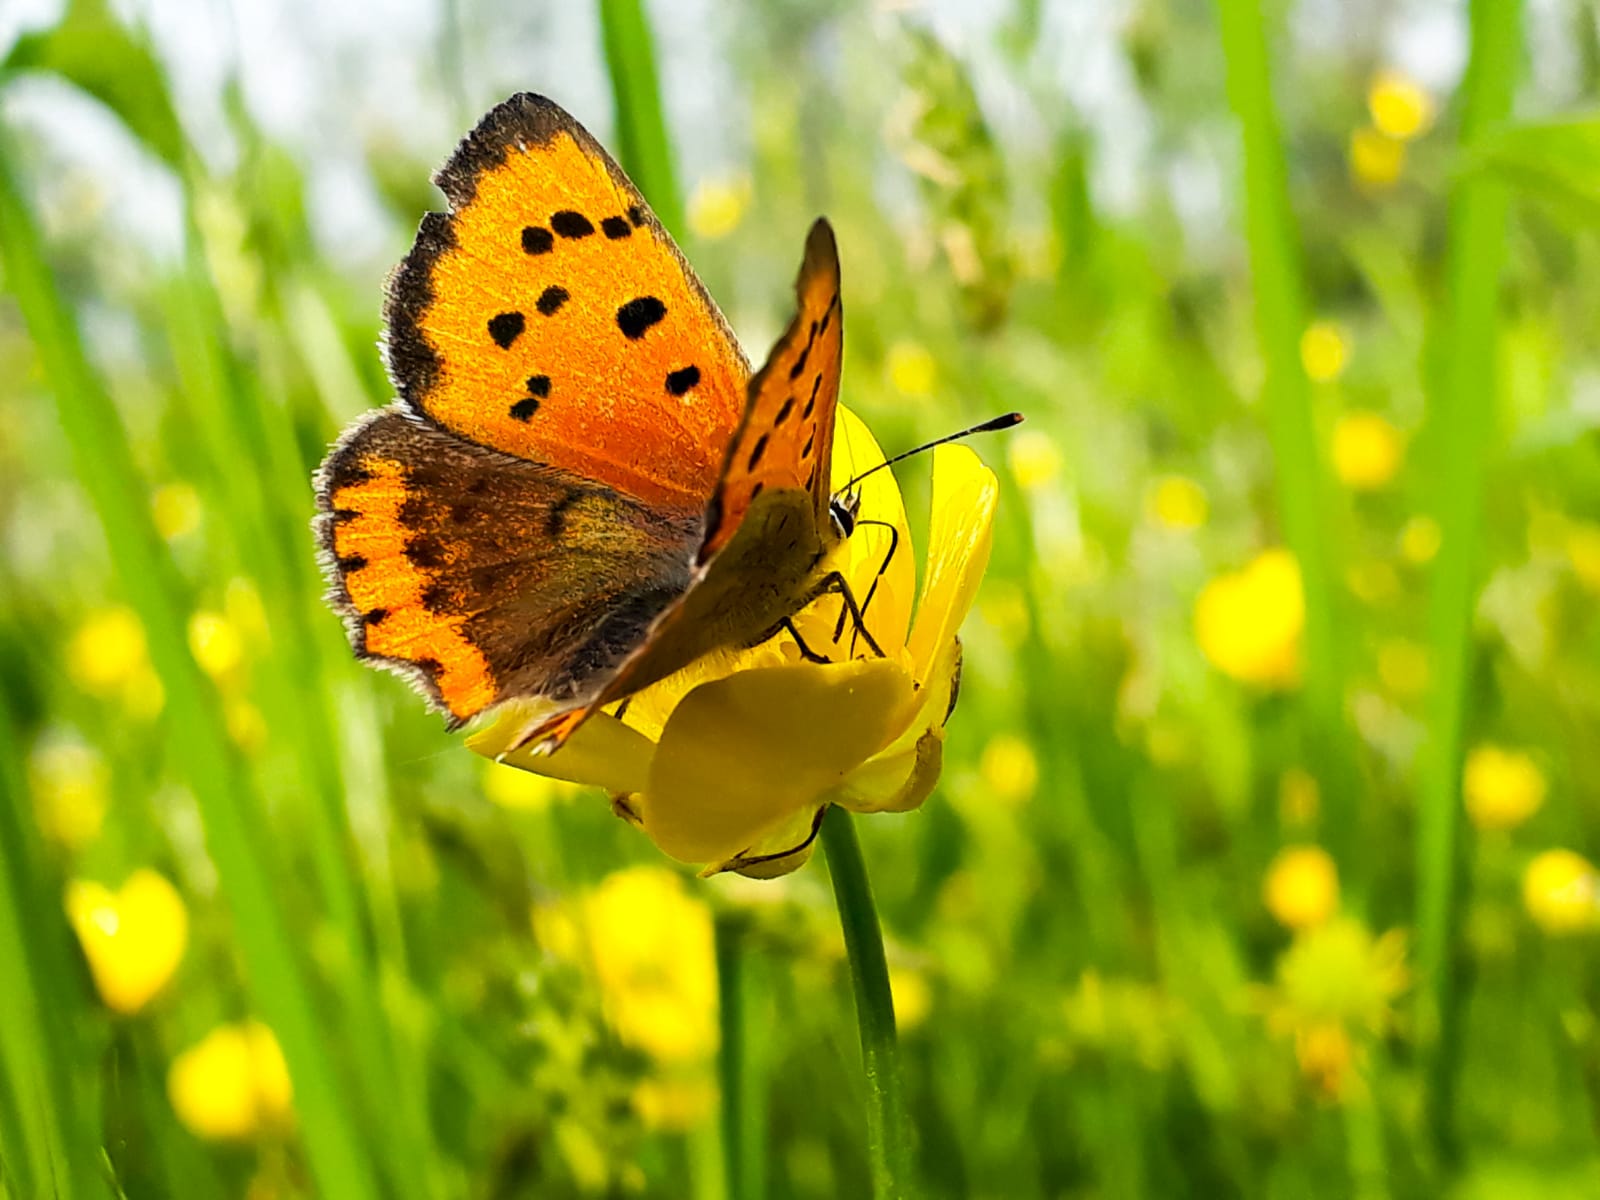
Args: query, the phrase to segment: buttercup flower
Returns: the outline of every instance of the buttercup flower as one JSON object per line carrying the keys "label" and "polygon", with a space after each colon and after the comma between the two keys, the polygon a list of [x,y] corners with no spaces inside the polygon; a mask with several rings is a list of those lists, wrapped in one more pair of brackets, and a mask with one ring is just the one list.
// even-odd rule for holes
{"label": "buttercup flower", "polygon": [[1310,928],[1323,923],[1333,916],[1339,905],[1339,884],[1337,868],[1331,856],[1322,848],[1312,845],[1286,847],[1277,854],[1268,868],[1263,890],[1266,906],[1276,920],[1285,927],[1295,930]]}
{"label": "buttercup flower", "polygon": [[1331,457],[1336,475],[1344,485],[1359,492],[1380,489],[1392,480],[1400,468],[1404,454],[1404,444],[1399,432],[1384,416],[1371,412],[1354,412],[1341,415],[1333,431]]}
{"label": "buttercup flower", "polygon": [[103,759],[93,748],[76,741],[62,740],[48,742],[37,747],[29,757],[28,774],[36,818],[40,828],[49,838],[70,850],[82,849],[98,835],[109,805],[110,771]]}
{"label": "buttercup flower", "polygon": [[1239,571],[1222,575],[1208,582],[1197,599],[1194,617],[1196,634],[1201,650],[1218,669],[1240,681],[1263,686],[1286,687],[1299,681],[1300,645],[1304,622],[1304,602],[1297,560],[1285,549],[1268,549]]}
{"label": "buttercup flower", "polygon": [[1464,800],[1471,820],[1480,829],[1508,830],[1522,824],[1542,806],[1547,788],[1545,777],[1533,759],[1526,754],[1490,744],[1475,747],[1467,758],[1463,773]]}
{"label": "buttercup flower", "polygon": [[1551,849],[1538,854],[1527,866],[1523,879],[1523,904],[1532,918],[1547,934],[1566,935],[1591,931],[1600,926],[1600,873],[1590,861],[1569,849]]}
{"label": "buttercup flower", "polygon": [[117,1013],[132,1014],[144,1007],[168,983],[180,963],[187,943],[188,919],[184,903],[173,885],[155,871],[143,869],[134,872],[117,893],[94,881],[74,881],[67,890],[66,905],[68,916],[83,948],[95,985],[104,1003]]}
{"label": "buttercup flower", "polygon": [[1398,180],[1404,169],[1406,157],[1406,144],[1372,127],[1362,127],[1351,133],[1348,149],[1350,171],[1358,185],[1369,192],[1378,192],[1393,186]]}
{"label": "buttercup flower", "polygon": [[1331,382],[1342,374],[1349,359],[1349,342],[1343,328],[1333,321],[1319,320],[1310,324],[1301,335],[1300,350],[1303,368],[1310,379],[1317,382]]}
{"label": "buttercup flower", "polygon": [[1147,492],[1145,506],[1148,517],[1159,526],[1172,530],[1193,530],[1204,524],[1208,515],[1208,500],[1205,490],[1196,481],[1180,475],[1167,475],[1156,480]]}
{"label": "buttercup flower", "polygon": [[[525,747],[502,760],[543,775],[602,786],[614,795],[616,808],[677,860],[766,878],[793,870],[807,861],[826,806],[837,803],[857,812],[904,811],[920,806],[939,779],[945,722],[955,702],[960,658],[957,629],[970,607],[989,554],[997,487],[994,475],[964,446],[943,446],[934,451],[930,555],[914,623],[911,602],[916,575],[903,502],[890,472],[880,471],[862,482],[858,528],[840,545],[834,560],[864,610],[865,624],[885,656],[874,655],[834,598],[821,599],[793,619],[804,641],[831,663],[804,662],[793,639],[784,634],[751,649],[713,654],[591,719],[555,754],[541,757]],[[832,471],[836,488],[884,458],[864,424],[841,407]],[[497,758],[528,723],[526,706],[513,704],[467,744],[479,753]]]}
{"label": "buttercup flower", "polygon": [[1390,69],[1379,72],[1372,80],[1367,95],[1367,106],[1374,125],[1384,135],[1399,141],[1410,140],[1426,132],[1433,122],[1434,108],[1432,97],[1419,83],[1398,71]]}
{"label": "buttercup flower", "polygon": [[726,237],[738,227],[750,205],[753,189],[749,177],[741,175],[728,178],[702,179],[694,188],[688,201],[687,218],[691,230],[696,236],[709,241]]}
{"label": "buttercup flower", "polygon": [[239,1025],[221,1025],[175,1058],[168,1072],[168,1097],[180,1121],[195,1135],[206,1140],[241,1140],[269,1130],[286,1128],[292,1121],[292,1084],[281,1049],[270,1028],[252,1020]]}

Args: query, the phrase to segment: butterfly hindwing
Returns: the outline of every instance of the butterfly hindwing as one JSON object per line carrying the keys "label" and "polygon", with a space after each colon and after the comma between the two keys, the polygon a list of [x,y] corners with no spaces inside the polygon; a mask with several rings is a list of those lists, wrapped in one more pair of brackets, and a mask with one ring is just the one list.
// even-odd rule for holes
{"label": "butterfly hindwing", "polygon": [[540,696],[560,702],[584,698],[636,647],[656,618],[686,590],[702,520],[695,510],[664,510],[559,468],[536,464],[464,441],[392,406],[348,431],[318,474],[319,535],[336,605],[344,614],[355,651],[405,674],[457,723],[512,696]]}
{"label": "butterfly hindwing", "polygon": [[840,269],[835,238],[829,222],[820,218],[810,230],[796,283],[797,313],[771,352],[765,365],[749,380],[744,415],[731,444],[713,500],[706,538],[698,558],[706,563],[733,538],[752,502],[766,489],[799,488],[811,496],[816,520],[825,529],[828,521],[831,452],[842,361],[843,324],[840,297]]}
{"label": "butterfly hindwing", "polygon": [[392,277],[386,309],[388,365],[404,404],[477,444],[570,471],[665,508],[702,508],[710,498],[744,405],[748,368],[726,322],[638,191],[600,145],[563,109],[543,97],[522,93],[497,106],[478,124],[435,177],[451,208],[424,218],[413,249]]}

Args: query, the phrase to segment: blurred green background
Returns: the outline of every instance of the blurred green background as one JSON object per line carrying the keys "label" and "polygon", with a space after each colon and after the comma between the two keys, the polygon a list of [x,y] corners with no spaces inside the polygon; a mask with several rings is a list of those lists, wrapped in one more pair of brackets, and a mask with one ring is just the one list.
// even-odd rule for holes
{"label": "blurred green background", "polygon": [[[321,7],[289,0],[7,0],[0,23],[0,1186],[7,1197],[866,1196],[863,1093],[841,941],[821,861],[777,882],[692,878],[610,813],[604,798],[478,760],[398,680],[356,666],[319,592],[308,477],[343,422],[391,397],[376,350],[382,280],[438,197],[427,176],[483,110],[520,88],[555,96],[624,158],[757,359],[782,323],[805,228],[821,212],[838,227],[849,316],[844,396],[890,450],[1014,407],[1029,423],[977,446],[1003,479],[994,559],[973,619],[942,785],[920,812],[859,821],[886,929],[921,1176],[930,1197],[1600,1195],[1600,877],[1587,857],[1600,839],[1600,356],[1600,122],[1585,113],[1600,75],[1595,5],[1548,2],[985,4],[617,2],[519,8],[461,0]],[[919,530],[926,464],[899,469]],[[717,1059],[719,1031],[743,1024],[741,1055]]]}

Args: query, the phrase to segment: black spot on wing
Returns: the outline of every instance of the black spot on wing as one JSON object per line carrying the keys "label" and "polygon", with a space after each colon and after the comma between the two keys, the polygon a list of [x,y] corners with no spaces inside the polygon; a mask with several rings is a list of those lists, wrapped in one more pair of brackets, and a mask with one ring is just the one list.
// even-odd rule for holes
{"label": "black spot on wing", "polygon": [[611,216],[603,219],[600,225],[607,239],[618,240],[631,236],[632,228],[624,217],[617,216]]}
{"label": "black spot on wing", "polygon": [[701,375],[699,368],[695,365],[691,365],[671,372],[666,376],[666,388],[673,396],[681,396],[685,394],[699,382]]}
{"label": "black spot on wing", "polygon": [[416,567],[426,570],[435,570],[445,563],[446,557],[443,545],[432,535],[421,535],[412,538],[407,544],[404,552],[407,559]]}
{"label": "black spot on wing", "polygon": [[769,435],[763,434],[754,445],[748,460],[747,469],[753,472],[763,456],[769,440]]}
{"label": "black spot on wing", "polygon": [[628,301],[617,310],[617,323],[622,332],[632,341],[642,337],[648,329],[664,318],[666,309],[662,301],[654,296],[643,296]]}
{"label": "black spot on wing", "polygon": [[539,408],[539,401],[532,397],[525,397],[512,405],[509,410],[511,416],[520,421],[528,422]]}
{"label": "black spot on wing", "polygon": [[639,205],[634,205],[629,208],[627,215],[629,220],[634,227],[640,227],[644,225],[646,218],[644,210]]}
{"label": "black spot on wing", "polygon": [[536,303],[536,307],[540,314],[547,317],[554,315],[570,297],[570,292],[559,286],[553,285],[546,288],[541,294]]}
{"label": "black spot on wing", "polygon": [[773,423],[774,427],[781,425],[791,415],[796,399],[792,396],[788,396],[775,417]]}
{"label": "black spot on wing", "polygon": [[543,398],[548,397],[551,387],[551,379],[545,375],[535,375],[528,378],[526,385],[530,394],[536,397]]}
{"label": "black spot on wing", "polygon": [[523,227],[521,238],[522,246],[525,252],[531,255],[537,255],[548,253],[554,246],[554,237],[551,231],[542,227],[534,226]]}
{"label": "black spot on wing", "polygon": [[525,328],[525,316],[520,312],[503,312],[490,319],[487,326],[490,336],[501,349],[509,349]]}
{"label": "black spot on wing", "polygon": [[572,210],[563,210],[552,215],[550,222],[552,230],[561,237],[569,239],[579,239],[592,235],[596,230],[591,221],[582,214]]}
{"label": "black spot on wing", "polygon": [[381,623],[389,616],[389,608],[378,607],[361,615],[362,624],[370,627]]}

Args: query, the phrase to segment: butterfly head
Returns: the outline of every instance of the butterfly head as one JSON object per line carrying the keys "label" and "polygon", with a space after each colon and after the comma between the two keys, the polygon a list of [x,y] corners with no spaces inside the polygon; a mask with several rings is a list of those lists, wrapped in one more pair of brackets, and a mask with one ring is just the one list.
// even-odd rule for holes
{"label": "butterfly head", "polygon": [[861,492],[857,488],[847,487],[831,497],[829,503],[829,515],[834,534],[841,540],[848,539],[853,532],[856,525],[862,500]]}

